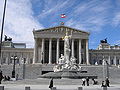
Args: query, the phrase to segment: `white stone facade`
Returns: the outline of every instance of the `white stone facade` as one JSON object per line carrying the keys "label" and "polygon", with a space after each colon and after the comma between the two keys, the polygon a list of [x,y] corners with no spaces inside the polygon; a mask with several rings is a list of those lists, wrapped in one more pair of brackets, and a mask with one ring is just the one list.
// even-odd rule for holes
{"label": "white stone facade", "polygon": [[56,64],[58,59],[60,56],[60,54],[64,54],[64,42],[61,38],[65,36],[66,29],[68,31],[69,35],[72,35],[70,42],[71,44],[71,55],[75,57],[77,59],[77,63],[80,64],[89,64],[89,58],[88,49],[88,45],[89,33],[84,31],[78,30],[65,26],[57,26],[59,27],[54,27],[46,29],[40,30],[34,30],[33,32],[35,41],[34,56],[33,62],[35,63],[52,64]]}
{"label": "white stone facade", "polygon": [[2,48],[2,49],[1,53],[2,51],[1,56],[2,60],[1,58],[1,64],[9,64],[7,65],[12,64],[13,64],[13,61],[15,61],[10,58],[13,56],[17,56],[16,64],[22,64],[22,60],[25,59],[26,60],[26,64],[32,64],[33,62],[33,48]]}
{"label": "white stone facade", "polygon": [[38,30],[33,30],[34,37],[35,41],[35,47],[33,48],[24,48],[4,47],[2,49],[1,59],[2,58],[1,64],[12,64],[13,62],[13,60],[11,60],[11,57],[16,55],[19,58],[16,61],[17,64],[21,64],[23,58],[26,59],[26,63],[29,64],[38,64],[36,63],[45,64],[55,64],[58,62],[58,58],[59,60],[61,54],[64,54],[64,42],[62,39],[65,35],[66,30],[68,30],[69,34],[72,35],[70,42],[71,46],[70,45],[71,51],[71,56],[74,56],[77,60],[76,62],[79,64],[96,65],[94,64],[102,65],[103,61],[103,57],[107,60],[110,65],[120,65],[120,46],[110,46],[110,44],[106,43],[100,43],[99,47],[95,50],[91,50],[87,49],[89,48],[88,42],[89,38],[89,34],[90,33],[79,30],[76,30],[76,29],[64,26],[59,26],[50,28],[46,29]]}
{"label": "white stone facade", "polygon": [[120,65],[120,50],[107,50],[101,49],[103,50],[89,50],[89,55],[90,63],[91,65],[95,65],[96,62],[98,65],[102,65],[103,63],[103,59],[106,59],[109,65],[116,65],[114,66],[119,65]]}

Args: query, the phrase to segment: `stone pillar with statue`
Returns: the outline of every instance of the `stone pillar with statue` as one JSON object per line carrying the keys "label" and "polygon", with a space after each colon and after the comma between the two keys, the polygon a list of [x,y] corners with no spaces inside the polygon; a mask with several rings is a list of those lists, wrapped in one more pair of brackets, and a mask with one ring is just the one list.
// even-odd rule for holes
{"label": "stone pillar with statue", "polygon": [[70,35],[68,35],[68,31],[66,29],[66,34],[63,38],[64,42],[64,56],[62,53],[61,56],[58,60],[58,65],[54,66],[54,72],[61,71],[65,71],[68,70],[66,71],[72,70],[70,71],[74,70],[78,71],[82,68],[77,64],[76,63],[76,58],[74,56],[70,56],[71,51],[70,46],[70,40],[72,36],[72,34]]}

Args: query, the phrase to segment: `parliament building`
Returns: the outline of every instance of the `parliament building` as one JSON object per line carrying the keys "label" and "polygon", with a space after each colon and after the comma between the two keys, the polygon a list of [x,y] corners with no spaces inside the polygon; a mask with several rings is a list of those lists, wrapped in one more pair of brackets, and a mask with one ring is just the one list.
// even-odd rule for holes
{"label": "parliament building", "polygon": [[[96,73],[97,76],[102,78],[103,68],[103,61],[106,60],[110,67],[115,67],[116,69],[109,68],[111,69],[110,75],[113,75],[110,77],[114,77],[118,78],[120,69],[118,68],[120,65],[120,46],[116,45],[112,46],[107,42],[107,39],[103,40],[101,40],[99,45],[98,45],[97,49],[89,49],[89,37],[90,33],[82,30],[80,30],[66,26],[62,25],[54,27],[38,30],[33,30],[34,40],[34,48],[26,48],[26,44],[24,43],[16,43],[12,42],[12,39],[5,36],[5,38],[3,42],[2,41],[1,60],[0,62],[1,66],[1,71],[2,69],[4,75],[9,75],[10,77],[15,63],[15,67],[16,75],[19,74],[19,79],[27,78],[30,79],[40,77],[38,76],[48,72],[53,72],[53,68],[58,62],[58,60],[61,56],[61,54],[64,54],[64,41],[63,39],[67,31],[70,36],[71,34],[70,42],[69,40],[70,46],[70,56],[76,58],[76,63],[80,65],[83,70],[86,70],[90,72],[88,73]],[[10,58],[13,56],[17,56],[17,59]],[[113,72],[116,72],[116,74],[113,74]]]}
{"label": "parliament building", "polygon": [[38,30],[33,30],[34,40],[34,48],[26,48],[26,44],[24,43],[13,43],[12,41],[4,40],[2,45],[2,51],[1,55],[2,59],[1,64],[12,64],[13,62],[11,59],[12,56],[17,56],[18,58],[16,61],[16,63],[20,64],[22,59],[25,59],[27,64],[34,64],[38,63],[43,64],[57,64],[58,59],[59,59],[61,54],[64,54],[64,42],[62,38],[65,36],[66,29],[69,33],[69,35],[73,35],[72,36],[70,40],[71,47],[70,45],[71,51],[71,56],[73,56],[77,59],[76,63],[80,64],[91,65],[96,65],[94,64],[102,65],[102,62],[103,58],[107,59],[110,65],[119,65],[120,63],[120,46],[116,45],[115,46],[111,46],[106,42],[100,42],[100,44],[97,49],[90,49],[89,51],[89,43],[88,45],[89,37],[90,33],[85,31],[79,30],[69,27],[62,25],[60,26],[58,26],[44,29]]}

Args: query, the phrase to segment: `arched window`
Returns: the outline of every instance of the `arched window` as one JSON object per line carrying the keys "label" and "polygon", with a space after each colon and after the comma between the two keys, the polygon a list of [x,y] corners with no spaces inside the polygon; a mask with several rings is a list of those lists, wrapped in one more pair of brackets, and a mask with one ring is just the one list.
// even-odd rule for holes
{"label": "arched window", "polygon": [[7,63],[6,62],[6,58],[4,57],[2,61],[3,64]]}
{"label": "arched window", "polygon": [[19,57],[16,61],[16,64],[19,64]]}
{"label": "arched window", "polygon": [[32,64],[33,63],[33,59],[31,57],[30,59],[30,64]]}
{"label": "arched window", "polygon": [[117,58],[116,63],[118,66],[120,63],[119,64],[119,59],[118,60]]}
{"label": "arched window", "polygon": [[110,60],[110,61],[111,66],[112,65],[114,64],[113,59]]}

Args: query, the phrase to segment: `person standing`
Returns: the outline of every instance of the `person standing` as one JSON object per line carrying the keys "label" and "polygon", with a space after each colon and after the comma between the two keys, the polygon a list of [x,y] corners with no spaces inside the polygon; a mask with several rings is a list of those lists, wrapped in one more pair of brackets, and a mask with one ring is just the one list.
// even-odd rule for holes
{"label": "person standing", "polygon": [[87,76],[86,81],[88,87],[89,85],[89,78]]}
{"label": "person standing", "polygon": [[82,78],[82,86],[85,86],[85,78]]}
{"label": "person standing", "polygon": [[111,87],[109,85],[110,81],[109,81],[108,77],[106,77],[105,84],[107,87]]}
{"label": "person standing", "polygon": [[1,82],[3,78],[2,71],[0,69],[0,85],[1,83]]}
{"label": "person standing", "polygon": [[104,81],[102,81],[102,83],[101,87],[105,87]]}
{"label": "person standing", "polygon": [[49,88],[52,90],[53,84],[53,77],[50,82]]}

